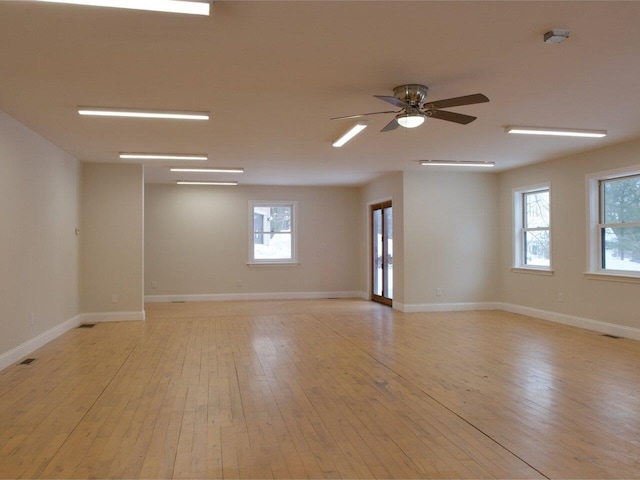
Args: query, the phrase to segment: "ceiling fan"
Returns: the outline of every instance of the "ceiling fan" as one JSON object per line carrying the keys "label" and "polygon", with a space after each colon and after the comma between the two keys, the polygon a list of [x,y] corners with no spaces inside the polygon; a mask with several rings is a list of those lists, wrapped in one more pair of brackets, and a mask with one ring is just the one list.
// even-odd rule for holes
{"label": "ceiling fan", "polygon": [[489,102],[489,100],[484,94],[475,94],[429,102],[425,101],[429,87],[417,84],[408,84],[395,87],[393,91],[393,96],[373,95],[377,98],[400,108],[398,111],[386,111],[336,117],[331,120],[355,118],[372,115],[393,113],[397,115],[380,131],[384,132],[395,130],[399,125],[408,128],[414,128],[420,126],[427,117],[443,120],[465,125],[478,118],[473,116],[447,111],[440,109]]}

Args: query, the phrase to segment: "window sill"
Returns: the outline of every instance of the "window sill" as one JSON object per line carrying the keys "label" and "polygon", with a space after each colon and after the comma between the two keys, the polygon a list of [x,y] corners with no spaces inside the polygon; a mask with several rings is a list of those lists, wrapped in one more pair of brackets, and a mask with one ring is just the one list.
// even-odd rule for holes
{"label": "window sill", "polygon": [[301,264],[298,262],[247,262],[247,267],[296,267]]}
{"label": "window sill", "polygon": [[516,267],[512,267],[511,270],[514,273],[522,273],[538,275],[547,276],[552,276],[554,273],[554,271],[549,269],[534,268]]}
{"label": "window sill", "polygon": [[640,276],[620,274],[608,273],[584,272],[585,278],[592,280],[596,280],[617,282],[628,283],[633,283],[640,284]]}

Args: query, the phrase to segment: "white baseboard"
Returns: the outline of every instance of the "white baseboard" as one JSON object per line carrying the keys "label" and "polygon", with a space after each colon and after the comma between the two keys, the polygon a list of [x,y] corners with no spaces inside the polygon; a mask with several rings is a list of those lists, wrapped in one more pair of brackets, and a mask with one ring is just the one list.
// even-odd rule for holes
{"label": "white baseboard", "polygon": [[367,294],[365,292],[349,291],[341,291],[337,292],[284,292],[262,293],[239,293],[217,294],[196,294],[174,295],[146,295],[144,299],[146,303],[186,302],[207,301],[230,301],[263,300],[282,300],[305,299],[347,298],[359,298],[366,299]]}
{"label": "white baseboard", "polygon": [[498,303],[498,309],[509,312],[528,316],[576,327],[594,331],[601,333],[628,338],[636,340],[640,340],[640,329],[586,318],[533,308],[519,305],[504,303]]}
{"label": "white baseboard", "polygon": [[34,351],[70,330],[78,326],[81,323],[80,314],[70,319],[25,342],[11,350],[0,355],[0,370],[1,370],[17,362]]}
{"label": "white baseboard", "polygon": [[598,332],[637,340],[640,340],[640,329],[596,320],[513,304],[498,302],[468,303],[428,304],[410,304],[406,305],[394,301],[393,308],[405,313],[426,312],[462,311],[469,310],[500,310],[523,315]]}
{"label": "white baseboard", "polygon": [[393,308],[406,313],[431,312],[462,311],[479,310],[495,310],[500,309],[498,303],[494,302],[476,302],[454,303],[440,303],[418,304],[403,304],[393,301]]}
{"label": "white baseboard", "polygon": [[117,322],[120,321],[145,321],[145,310],[141,311],[121,312],[102,312],[86,313],[80,314],[80,319],[81,323]]}

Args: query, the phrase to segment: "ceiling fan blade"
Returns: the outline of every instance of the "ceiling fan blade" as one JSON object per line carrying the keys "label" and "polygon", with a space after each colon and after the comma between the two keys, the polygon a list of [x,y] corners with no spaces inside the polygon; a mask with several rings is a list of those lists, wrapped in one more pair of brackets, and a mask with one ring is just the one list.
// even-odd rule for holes
{"label": "ceiling fan blade", "polygon": [[437,110],[428,115],[429,117],[452,122],[465,125],[470,123],[476,119],[477,117],[462,114],[448,111]]}
{"label": "ceiling fan blade", "polygon": [[395,118],[394,117],[381,131],[381,132],[385,132],[395,130],[399,125]]}
{"label": "ceiling fan blade", "polygon": [[345,116],[335,117],[331,118],[331,120],[337,120],[344,119],[357,118],[370,115],[385,114],[391,113],[395,113],[396,114],[401,112],[399,111],[380,111],[382,112],[377,112],[358,114]]}
{"label": "ceiling fan blade", "polygon": [[431,102],[426,102],[426,105],[430,105],[438,109],[443,108],[447,108],[466,105],[489,102],[489,99],[485,95],[481,94],[474,94],[470,95],[457,97]]}
{"label": "ceiling fan blade", "polygon": [[392,96],[388,96],[374,95],[374,97],[387,102],[395,106],[402,108],[406,108],[410,107],[410,105],[403,101]]}

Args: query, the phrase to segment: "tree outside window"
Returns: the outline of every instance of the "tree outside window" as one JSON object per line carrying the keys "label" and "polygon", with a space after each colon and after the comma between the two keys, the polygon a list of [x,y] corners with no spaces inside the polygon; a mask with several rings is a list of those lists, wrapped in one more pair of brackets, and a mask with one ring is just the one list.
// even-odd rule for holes
{"label": "tree outside window", "polygon": [[523,251],[524,255],[524,265],[550,266],[550,256],[549,189],[539,191],[523,193],[524,215],[523,239],[524,245]]}
{"label": "tree outside window", "polygon": [[514,268],[528,268],[538,270],[551,270],[550,201],[550,184],[544,184],[514,190],[515,233],[514,244]]}
{"label": "tree outside window", "polygon": [[250,258],[250,263],[295,263],[295,233],[294,226],[295,202],[251,202],[252,229],[251,233]]}
{"label": "tree outside window", "polygon": [[601,256],[600,261],[601,268],[607,270],[636,271],[640,272],[640,175],[624,176],[600,181],[601,210],[600,214]]}

